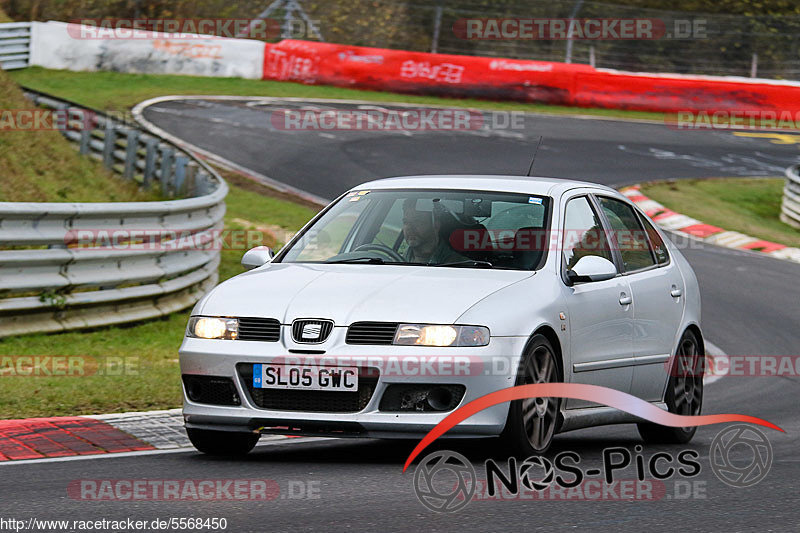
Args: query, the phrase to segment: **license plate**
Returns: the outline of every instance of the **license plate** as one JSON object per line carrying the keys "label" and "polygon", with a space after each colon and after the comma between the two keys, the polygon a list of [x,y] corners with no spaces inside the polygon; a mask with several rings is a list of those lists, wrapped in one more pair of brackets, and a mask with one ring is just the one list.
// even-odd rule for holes
{"label": "license plate", "polygon": [[358,391],[358,367],[350,367],[306,366],[286,365],[253,364],[253,388],[272,389],[317,390],[351,392]]}

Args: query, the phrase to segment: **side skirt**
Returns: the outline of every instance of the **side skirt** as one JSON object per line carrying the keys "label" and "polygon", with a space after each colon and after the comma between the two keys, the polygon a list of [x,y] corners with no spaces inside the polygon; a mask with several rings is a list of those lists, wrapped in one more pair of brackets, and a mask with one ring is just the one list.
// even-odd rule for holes
{"label": "side skirt", "polygon": [[[590,427],[604,425],[630,423],[645,422],[646,421],[636,416],[614,408],[603,406],[595,407],[572,409],[562,411],[563,421],[558,432],[563,432]],[[666,411],[668,406],[663,402],[653,402],[654,405]]]}

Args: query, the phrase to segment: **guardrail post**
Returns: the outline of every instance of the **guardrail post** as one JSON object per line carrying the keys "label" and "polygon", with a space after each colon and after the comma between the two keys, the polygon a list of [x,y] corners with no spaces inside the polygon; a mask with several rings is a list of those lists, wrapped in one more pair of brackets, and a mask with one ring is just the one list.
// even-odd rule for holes
{"label": "guardrail post", "polygon": [[129,179],[133,178],[136,168],[137,154],[138,150],[140,133],[136,130],[128,130],[126,138],[126,156],[123,175],[124,177]]}
{"label": "guardrail post", "polygon": [[104,132],[104,141],[102,157],[104,165],[109,168],[113,168],[113,154],[116,141],[116,130],[110,122],[107,122]]}
{"label": "guardrail post", "polygon": [[174,191],[178,196],[182,195],[184,189],[186,176],[186,167],[189,161],[188,157],[178,155],[175,159],[174,182]]}
{"label": "guardrail post", "polygon": [[[89,153],[90,146],[90,142],[92,135],[93,129],[93,125],[87,123],[84,117],[82,131],[80,132],[79,149],[80,154],[85,155]],[[85,118],[85,112],[84,115]]]}
{"label": "guardrail post", "polygon": [[145,188],[149,188],[156,171],[156,161],[158,146],[158,140],[149,136],[145,142],[146,147],[145,162],[143,185]]}
{"label": "guardrail post", "polygon": [[194,196],[201,196],[207,194],[208,190],[208,186],[207,183],[208,179],[208,175],[204,168],[199,168],[197,174],[195,175],[195,179]]}
{"label": "guardrail post", "polygon": [[168,145],[161,145],[161,162],[160,169],[161,191],[164,196],[170,196],[172,192],[171,184],[172,186],[173,169],[174,149]]}
{"label": "guardrail post", "polygon": [[181,194],[185,196],[195,196],[196,192],[196,177],[198,173],[199,169],[198,164],[193,161],[189,161],[186,167],[186,180],[185,185]]}

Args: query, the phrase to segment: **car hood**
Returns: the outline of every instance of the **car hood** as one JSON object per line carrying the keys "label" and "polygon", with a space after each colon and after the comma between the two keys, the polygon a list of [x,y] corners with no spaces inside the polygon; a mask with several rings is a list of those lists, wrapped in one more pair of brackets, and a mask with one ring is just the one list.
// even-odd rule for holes
{"label": "car hood", "polygon": [[345,326],[358,321],[414,322],[425,323],[453,323],[474,304],[496,291],[533,275],[531,271],[498,270],[438,267],[342,264],[338,265],[275,263],[237,276],[216,287],[195,309],[194,313],[215,316],[252,316],[275,318],[287,325],[297,318],[331,318],[337,326]]}

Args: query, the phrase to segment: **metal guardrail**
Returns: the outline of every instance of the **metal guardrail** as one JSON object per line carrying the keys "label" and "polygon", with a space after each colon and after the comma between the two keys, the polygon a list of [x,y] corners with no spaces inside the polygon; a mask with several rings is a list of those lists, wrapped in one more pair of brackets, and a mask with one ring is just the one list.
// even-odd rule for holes
{"label": "metal guardrail", "polygon": [[7,70],[29,67],[29,61],[31,38],[31,22],[18,22],[16,23],[0,23],[0,68]]}
{"label": "metal guardrail", "polygon": [[[158,202],[100,203],[30,203],[0,202],[0,336],[93,327],[140,320],[165,315],[192,305],[218,281],[217,269],[220,260],[219,231],[223,226],[227,184],[203,162],[154,135],[123,124],[105,115],[35,91],[26,90],[26,95],[40,105],[59,110],[71,119],[70,124],[78,123],[87,127],[63,130],[64,135],[76,144],[81,152],[96,157],[125,178],[134,180],[144,187],[159,187],[163,195],[185,198]],[[74,246],[85,235],[87,246]],[[145,232],[149,237],[137,240]]]}
{"label": "metal guardrail", "polygon": [[781,209],[780,219],[784,222],[796,228],[800,229],[800,165],[789,167],[786,171],[787,180],[785,185]]}

